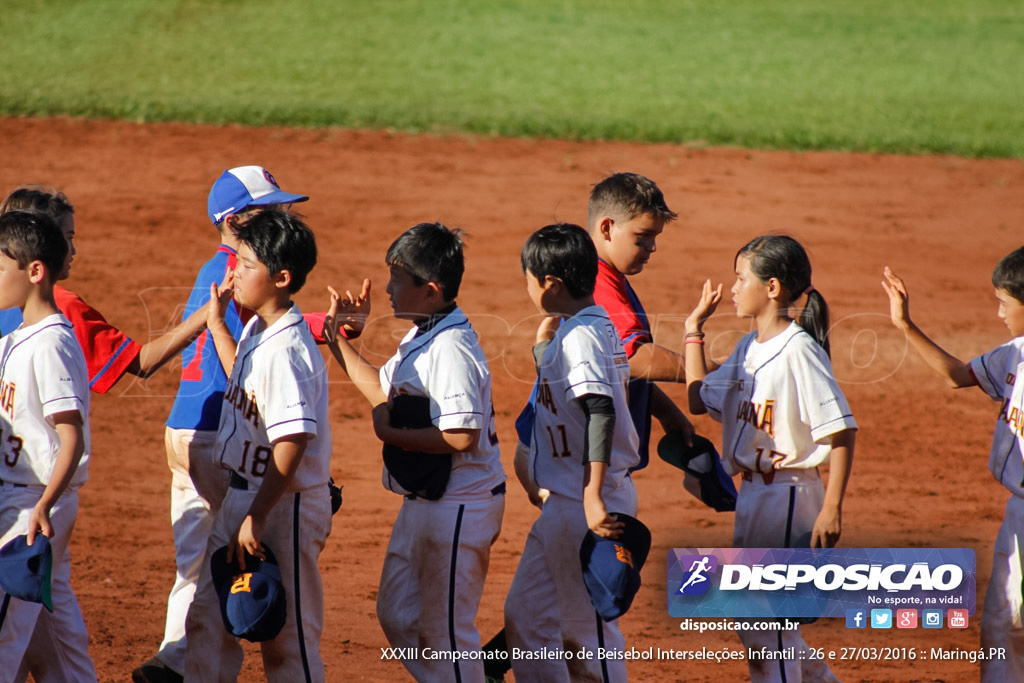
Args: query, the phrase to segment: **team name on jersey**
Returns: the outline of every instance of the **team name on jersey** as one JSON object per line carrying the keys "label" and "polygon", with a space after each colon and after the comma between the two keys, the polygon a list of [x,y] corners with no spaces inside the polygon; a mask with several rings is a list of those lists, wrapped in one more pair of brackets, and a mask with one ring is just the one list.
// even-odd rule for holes
{"label": "team name on jersey", "polygon": [[255,399],[255,393],[246,394],[243,387],[236,384],[233,381],[229,380],[224,396],[224,400],[242,414],[244,419],[249,420],[255,426],[259,427],[259,422],[260,412]]}
{"label": "team name on jersey", "polygon": [[538,388],[536,403],[543,406],[554,415],[557,415],[557,410],[553,398],[552,392],[546,380],[541,378]]}
{"label": "team name on jersey", "polygon": [[9,415],[13,415],[14,405],[15,389],[16,387],[14,382],[0,382],[0,407]]}
{"label": "team name on jersey", "polygon": [[1020,435],[1024,434],[1024,411],[1017,407],[1010,407],[1011,400],[1005,397],[1002,402],[1002,407],[1000,412],[1000,416],[1005,422],[1011,426],[1015,434]]}
{"label": "team name on jersey", "polygon": [[737,416],[737,420],[749,423],[754,427],[764,432],[774,438],[774,413],[775,399],[770,399],[765,401],[763,405],[750,401],[741,401],[738,406]]}

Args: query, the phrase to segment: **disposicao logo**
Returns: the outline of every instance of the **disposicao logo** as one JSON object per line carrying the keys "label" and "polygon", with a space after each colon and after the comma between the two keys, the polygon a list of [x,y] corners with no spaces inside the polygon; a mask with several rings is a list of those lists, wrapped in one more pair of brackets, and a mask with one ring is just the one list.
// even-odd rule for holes
{"label": "disposicao logo", "polygon": [[[926,607],[958,608],[968,617],[975,610],[976,564],[972,549],[884,548],[803,549],[787,548],[687,548],[670,550],[667,565],[668,612],[673,617],[848,617],[854,609],[871,616],[872,610],[912,610],[915,616]],[[887,626],[865,619],[871,627],[893,628],[891,617]]]}

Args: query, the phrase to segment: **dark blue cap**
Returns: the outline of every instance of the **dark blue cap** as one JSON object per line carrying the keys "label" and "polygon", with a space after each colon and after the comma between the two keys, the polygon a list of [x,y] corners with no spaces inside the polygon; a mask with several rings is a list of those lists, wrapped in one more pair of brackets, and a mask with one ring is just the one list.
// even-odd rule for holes
{"label": "dark blue cap", "polygon": [[584,582],[596,610],[605,621],[611,621],[619,617],[627,611],[641,585],[640,570],[645,562],[651,546],[651,534],[645,525],[638,520],[622,513],[610,513],[626,525],[618,539],[603,538],[588,530],[579,550]]}
{"label": "dark blue cap", "polygon": [[28,601],[42,603],[47,610],[53,611],[51,588],[52,560],[52,549],[48,538],[42,534],[36,534],[32,546],[27,545],[27,535],[17,536],[0,548],[0,588],[10,595]]}
{"label": "dark blue cap", "polygon": [[246,571],[239,570],[237,562],[227,563],[227,547],[225,546],[214,552],[210,560],[213,583],[219,600],[222,618],[226,629],[234,636],[256,642],[269,640],[277,636],[285,622],[287,614],[287,600],[279,569],[273,554],[269,548],[265,548],[265,561],[249,555],[245,556]]}
{"label": "dark blue cap", "polygon": [[705,437],[694,434],[692,447],[686,445],[684,435],[679,432],[667,432],[658,443],[658,454],[665,461],[685,471],[684,487],[708,506],[720,512],[735,510],[737,491],[731,477],[726,474],[719,455],[712,442]]}

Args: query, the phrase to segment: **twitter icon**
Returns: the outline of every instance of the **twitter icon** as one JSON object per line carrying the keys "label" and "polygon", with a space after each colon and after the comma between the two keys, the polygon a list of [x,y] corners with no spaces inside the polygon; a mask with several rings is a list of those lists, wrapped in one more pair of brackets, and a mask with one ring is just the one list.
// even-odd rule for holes
{"label": "twitter icon", "polygon": [[889,609],[871,609],[871,624],[872,628],[881,629],[892,629],[892,611]]}

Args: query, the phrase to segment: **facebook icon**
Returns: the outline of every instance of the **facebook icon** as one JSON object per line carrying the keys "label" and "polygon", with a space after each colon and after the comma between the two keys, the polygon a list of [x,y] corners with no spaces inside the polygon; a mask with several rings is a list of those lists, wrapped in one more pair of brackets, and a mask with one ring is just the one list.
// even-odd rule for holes
{"label": "facebook icon", "polygon": [[862,609],[846,609],[846,628],[866,628],[866,610]]}

